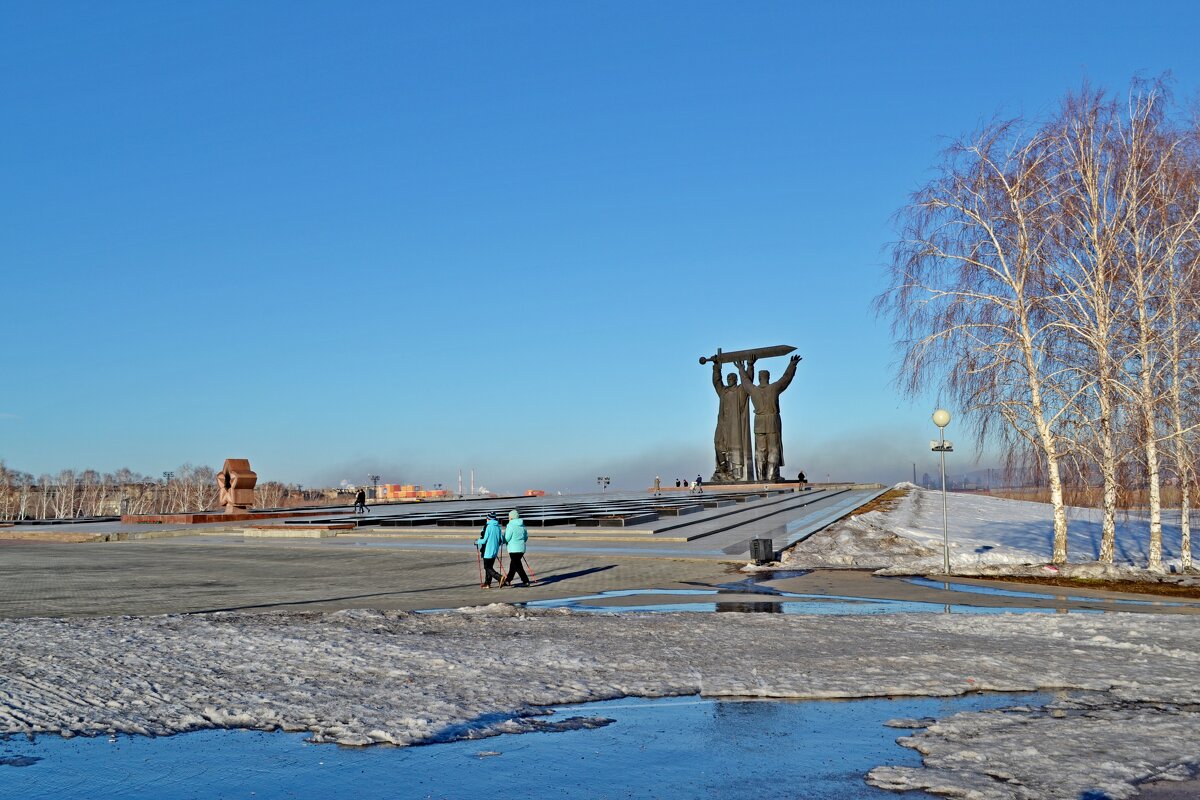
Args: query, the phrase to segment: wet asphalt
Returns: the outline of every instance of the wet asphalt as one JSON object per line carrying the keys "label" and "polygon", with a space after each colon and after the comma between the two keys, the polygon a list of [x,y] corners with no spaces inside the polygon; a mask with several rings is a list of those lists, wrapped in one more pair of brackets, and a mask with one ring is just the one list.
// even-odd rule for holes
{"label": "wet asphalt", "polygon": [[481,589],[476,551],[468,545],[430,549],[367,543],[329,547],[310,540],[241,540],[215,537],[124,542],[57,543],[23,542],[0,547],[0,618],[129,615],[223,611],[336,610],[350,608],[421,610],[456,608],[495,602],[574,605],[572,598],[588,597],[586,607],[595,610],[704,604],[706,610],[835,613],[861,613],[854,605],[835,608],[829,602],[862,599],[892,601],[894,608],[860,610],[864,613],[916,610],[970,611],[1036,610],[1058,612],[1200,613],[1200,602],[967,579],[919,584],[900,578],[880,578],[863,571],[834,570],[748,574],[721,562],[611,553],[529,552],[529,562],[537,582],[534,586]]}

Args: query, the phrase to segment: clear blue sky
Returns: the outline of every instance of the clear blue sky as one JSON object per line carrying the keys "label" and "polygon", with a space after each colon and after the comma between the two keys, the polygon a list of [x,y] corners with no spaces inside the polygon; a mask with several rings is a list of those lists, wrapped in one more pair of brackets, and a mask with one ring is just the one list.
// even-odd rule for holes
{"label": "clear blue sky", "polygon": [[711,470],[716,397],[698,357],[722,349],[792,343],[805,358],[783,400],[787,473],[803,467],[813,477],[897,480],[931,467],[933,390],[915,402],[893,393],[891,336],[868,306],[881,287],[891,216],[929,175],[945,137],[961,134],[994,114],[1041,113],[1084,79],[1119,90],[1134,75],[1172,71],[1181,97],[1200,86],[1194,3],[708,3],[704,2],[288,3],[5,3],[0,6],[0,256],[3,260],[0,368],[0,459],[24,471],[127,467],[153,474],[185,462],[219,465],[225,457],[248,457],[262,480],[330,484],[378,470],[387,481],[453,484],[459,466],[491,489],[587,489],[601,473],[628,488]]}

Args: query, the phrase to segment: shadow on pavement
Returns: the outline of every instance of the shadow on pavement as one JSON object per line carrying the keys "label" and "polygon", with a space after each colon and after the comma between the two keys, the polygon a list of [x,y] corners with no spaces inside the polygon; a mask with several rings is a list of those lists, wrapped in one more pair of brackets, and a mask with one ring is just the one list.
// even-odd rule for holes
{"label": "shadow on pavement", "polygon": [[537,585],[543,586],[608,570],[615,568],[618,565],[610,565],[580,570],[573,572],[556,574],[538,580]]}

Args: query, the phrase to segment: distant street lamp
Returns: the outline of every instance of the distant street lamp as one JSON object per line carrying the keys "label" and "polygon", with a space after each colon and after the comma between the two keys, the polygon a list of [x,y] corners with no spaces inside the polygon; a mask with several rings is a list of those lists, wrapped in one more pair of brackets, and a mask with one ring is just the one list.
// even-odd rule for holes
{"label": "distant street lamp", "polygon": [[597,477],[597,482],[601,487],[604,492],[610,483],[610,478],[606,476]]}
{"label": "distant street lamp", "polygon": [[[175,473],[172,471],[163,471],[162,475],[164,479],[164,487],[169,488],[169,482]],[[168,511],[169,498],[165,498],[161,504],[162,511]]]}
{"label": "distant street lamp", "polygon": [[373,488],[372,493],[372,499],[378,499],[377,488],[380,476],[376,474],[368,474],[368,478],[372,483]]}
{"label": "distant street lamp", "polygon": [[940,454],[943,503],[944,560],[945,575],[951,574],[949,551],[947,502],[945,464],[945,454],[953,451],[952,442],[945,440],[944,430],[951,420],[951,415],[945,409],[936,409],[932,416],[933,423],[939,428],[939,440],[931,442],[931,450]]}

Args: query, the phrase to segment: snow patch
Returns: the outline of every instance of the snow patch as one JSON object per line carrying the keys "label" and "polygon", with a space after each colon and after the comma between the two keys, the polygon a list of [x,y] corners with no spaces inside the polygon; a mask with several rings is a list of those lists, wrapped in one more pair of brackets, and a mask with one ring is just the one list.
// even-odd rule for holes
{"label": "snow patch", "polygon": [[1098,786],[1115,798],[1145,780],[1192,767],[1200,728],[1200,688],[1193,679],[1200,667],[1200,628],[1190,616],[1125,615],[861,616],[638,614],[602,616],[496,607],[438,614],[357,610],[329,613],[209,614],[64,620],[22,619],[0,621],[0,733],[104,736],[115,733],[160,735],[220,726],[308,732],[315,742],[409,745],[514,732],[606,725],[604,718],[553,719],[546,707],[633,696],[688,695],[816,699],[901,696],[951,696],[977,691],[1088,690],[1084,698],[1052,707],[960,715],[944,720],[898,720],[895,725],[924,728],[901,740],[926,755],[926,768],[877,768],[870,779],[881,787],[917,788],[957,797],[1076,797]]}
{"label": "snow patch", "polygon": [[[944,537],[941,493],[902,483],[894,487],[910,490],[891,507],[850,517],[806,538],[784,554],[782,568],[865,568],[884,570],[884,574],[924,574],[943,570]],[[1043,574],[1053,550],[1052,507],[1047,504],[951,492],[946,497],[951,566],[956,574]],[[1140,579],[1160,579],[1134,567],[1145,564],[1148,558],[1148,521],[1133,512],[1118,517],[1115,543],[1116,565],[1098,563],[1101,534],[1100,510],[1069,507],[1068,567],[1062,567],[1062,574],[1078,577],[1123,577],[1137,573]],[[1164,521],[1163,556],[1167,568],[1179,572],[1180,526]],[[1175,575],[1175,580],[1200,582],[1196,576]]]}

